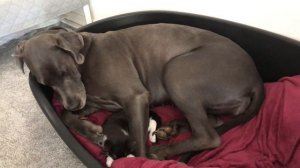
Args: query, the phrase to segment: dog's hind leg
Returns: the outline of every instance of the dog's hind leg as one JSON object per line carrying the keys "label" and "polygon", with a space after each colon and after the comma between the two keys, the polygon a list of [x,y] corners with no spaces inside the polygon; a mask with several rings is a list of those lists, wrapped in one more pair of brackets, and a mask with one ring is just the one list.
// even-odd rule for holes
{"label": "dog's hind leg", "polygon": [[163,159],[167,157],[191,151],[198,151],[206,149],[214,148],[220,145],[220,138],[216,131],[209,121],[207,114],[205,103],[211,94],[210,90],[207,89],[207,85],[211,83],[214,84],[211,80],[215,78],[207,74],[207,68],[205,68],[207,60],[201,60],[207,57],[201,57],[201,53],[195,52],[184,55],[174,59],[166,65],[164,73],[164,80],[163,78],[164,85],[173,103],[182,111],[190,126],[192,134],[191,138],[185,141],[176,144],[156,146],[150,149],[151,154],[152,152],[154,158]]}

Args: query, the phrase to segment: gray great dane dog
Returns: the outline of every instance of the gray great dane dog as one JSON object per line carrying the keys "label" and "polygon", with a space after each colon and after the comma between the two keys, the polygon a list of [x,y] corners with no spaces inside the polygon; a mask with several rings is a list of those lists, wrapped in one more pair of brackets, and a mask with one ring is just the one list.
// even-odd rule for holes
{"label": "gray great dane dog", "polygon": [[[219,135],[231,128],[249,120],[257,113],[264,97],[264,93],[262,81],[252,60],[242,48],[227,38],[206,30],[187,26],[161,23],[137,26],[115,31],[103,33],[71,32],[61,29],[48,30],[26,41],[20,42],[16,48],[14,55],[17,59],[19,65],[22,69],[25,62],[39,83],[52,87],[57,92],[66,110],[63,119],[67,125],[90,138],[96,143],[103,143],[102,131],[101,127],[80,118],[99,109],[114,111],[123,110],[128,118],[129,130],[132,140],[136,145],[135,156],[150,156],[154,158],[161,159],[174,155],[187,152],[213,148],[220,145]],[[156,146],[147,150],[145,146],[149,118],[148,113],[150,105],[172,102],[182,111],[190,126],[192,133],[192,138],[176,144]],[[217,116],[221,114],[232,114],[233,118],[215,129],[209,123],[207,115]]]}

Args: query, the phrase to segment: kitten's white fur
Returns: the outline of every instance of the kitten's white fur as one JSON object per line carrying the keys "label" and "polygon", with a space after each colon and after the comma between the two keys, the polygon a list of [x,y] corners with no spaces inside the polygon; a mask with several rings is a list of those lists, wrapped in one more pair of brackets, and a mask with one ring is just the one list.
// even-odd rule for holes
{"label": "kitten's white fur", "polygon": [[154,119],[150,118],[149,121],[149,125],[148,129],[149,133],[149,138],[150,142],[155,143],[156,141],[156,135],[152,134],[156,131],[157,127],[157,123]]}

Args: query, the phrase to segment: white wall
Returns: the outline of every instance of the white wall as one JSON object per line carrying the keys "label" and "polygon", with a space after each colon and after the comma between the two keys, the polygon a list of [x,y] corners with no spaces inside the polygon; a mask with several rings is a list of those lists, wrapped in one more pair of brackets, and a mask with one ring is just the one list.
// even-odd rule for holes
{"label": "white wall", "polygon": [[105,0],[90,0],[92,16],[94,21],[119,14],[137,11],[148,10],[164,10],[179,11],[200,14],[224,19],[249,25],[270,31],[290,37],[300,41],[300,0],[250,0],[246,1],[242,0]]}

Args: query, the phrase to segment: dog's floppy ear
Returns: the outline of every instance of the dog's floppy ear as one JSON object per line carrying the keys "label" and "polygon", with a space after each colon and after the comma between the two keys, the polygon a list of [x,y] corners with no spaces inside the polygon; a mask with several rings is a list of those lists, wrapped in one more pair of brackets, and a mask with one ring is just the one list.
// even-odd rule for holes
{"label": "dog's floppy ear", "polygon": [[22,70],[23,74],[25,74],[24,67],[24,46],[26,41],[24,41],[26,40],[22,41],[19,43],[18,44],[15,49],[14,54],[13,52],[11,56],[15,58],[17,66]]}
{"label": "dog's floppy ear", "polygon": [[79,33],[73,32],[61,32],[57,33],[58,38],[57,42],[57,46],[63,50],[71,54],[77,64],[83,64],[85,58],[83,54],[80,53],[80,51],[84,46],[84,42],[83,38]]}

